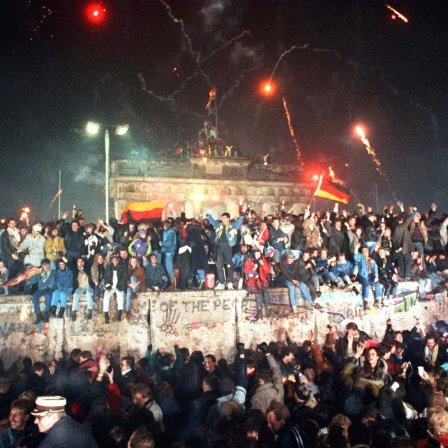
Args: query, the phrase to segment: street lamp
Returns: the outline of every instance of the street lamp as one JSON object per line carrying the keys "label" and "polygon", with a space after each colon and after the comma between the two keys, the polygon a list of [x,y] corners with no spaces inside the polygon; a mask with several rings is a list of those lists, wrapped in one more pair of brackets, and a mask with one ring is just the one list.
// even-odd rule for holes
{"label": "street lamp", "polygon": [[[105,220],[108,225],[109,223],[109,173],[110,143],[109,128],[115,129],[115,134],[121,136],[127,133],[129,126],[127,125],[103,125],[105,129],[104,141],[105,143]],[[101,124],[94,122],[89,121],[86,126],[86,129],[89,134],[94,135],[98,134],[102,125]]]}

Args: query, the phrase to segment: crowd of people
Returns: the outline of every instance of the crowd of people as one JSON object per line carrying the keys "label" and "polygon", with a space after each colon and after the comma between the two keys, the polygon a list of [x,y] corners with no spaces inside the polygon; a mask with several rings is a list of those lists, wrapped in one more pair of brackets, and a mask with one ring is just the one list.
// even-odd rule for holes
{"label": "crowd of people", "polygon": [[73,349],[67,358],[48,362],[20,357],[7,371],[0,362],[0,448],[57,448],[153,448],[291,448],[415,448],[448,446],[448,323],[441,320],[425,328],[416,318],[414,328],[394,330],[389,320],[382,341],[374,341],[352,321],[347,324],[344,330],[329,326],[324,345],[318,346],[311,330],[306,340],[299,344],[292,340],[285,328],[279,334],[278,340],[247,347],[242,343],[236,344],[234,360],[218,359],[212,354],[174,345],[170,348],[149,346],[143,357],[123,356],[119,359],[98,349],[95,355],[86,350]]}
{"label": "crowd of people", "polygon": [[[383,340],[375,342],[352,321],[342,330],[329,325],[324,345],[318,346],[311,330],[306,341],[292,341],[286,329],[280,330],[278,340],[247,347],[238,342],[233,362],[184,347],[151,347],[140,360],[128,355],[117,359],[113,354],[75,349],[62,360],[18,359],[7,371],[0,362],[0,447],[148,447],[193,448],[250,447],[341,448],[354,447],[391,448],[448,446],[448,323],[441,319],[425,327],[417,318],[412,329],[393,329],[389,320]],[[139,292],[205,288],[205,273],[216,273],[216,289],[244,288],[257,295],[258,312],[271,315],[269,288],[287,286],[294,311],[297,291],[316,308],[322,289],[360,289],[366,309],[373,302],[377,307],[394,295],[398,282],[412,280],[419,283],[419,294],[444,288],[448,268],[445,264],[448,215],[437,217],[435,204],[423,216],[412,206],[406,214],[402,202],[397,202],[397,214],[391,206],[378,215],[360,205],[356,213],[339,212],[337,204],[331,213],[312,213],[309,207],[298,217],[285,212],[261,217],[242,202],[239,216],[234,220],[225,212],[219,220],[206,213],[203,219],[172,218],[134,223],[128,215],[126,221],[86,223],[81,212],[63,213],[60,220],[49,223],[8,220],[1,235],[0,290],[3,294],[31,293],[37,323],[63,316],[68,295],[74,294],[71,319],[77,319],[79,297],[87,295],[86,318],[91,319],[94,301],[102,296],[106,323],[111,298],[116,297],[118,308],[117,319],[130,312],[132,299]],[[11,287],[4,284],[28,268],[40,267],[37,275]],[[45,296],[45,309],[40,309],[39,298]]]}
{"label": "crowd of people", "polygon": [[[307,303],[317,308],[321,307],[317,299],[325,289],[352,290],[362,295],[364,309],[388,305],[396,293],[399,281],[417,281],[419,298],[424,298],[427,292],[439,292],[445,289],[448,271],[446,253],[448,214],[437,217],[434,203],[426,214],[420,214],[414,206],[406,212],[403,203],[398,201],[396,206],[385,207],[380,215],[360,204],[355,214],[339,210],[337,202],[332,212],[314,213],[307,207],[302,214],[294,215],[281,210],[275,215],[260,216],[241,202],[239,216],[234,219],[226,212],[218,219],[204,212],[204,219],[182,217],[134,222],[128,213],[125,222],[112,219],[108,224],[99,219],[96,223],[86,222],[81,211],[73,210],[71,222],[68,212],[64,212],[59,220],[47,223],[37,221],[32,225],[26,220],[7,219],[1,231],[0,274],[0,294],[31,293],[37,323],[48,320],[51,316],[63,318],[68,297],[73,294],[72,319],[77,320],[79,298],[85,293],[87,300],[86,318],[91,319],[94,302],[102,296],[105,321],[109,322],[110,298],[117,297],[117,320],[130,316],[132,299],[140,292],[205,289],[206,274],[215,273],[215,289],[245,289],[256,295],[259,317],[263,317],[263,303],[268,316],[272,316],[269,289],[273,287],[288,287],[291,308],[298,313],[298,290]],[[41,267],[38,273],[24,282],[9,287],[7,282],[31,267]],[[39,299],[44,296],[45,310],[40,309]]]}
{"label": "crowd of people", "polygon": [[226,139],[218,138],[214,124],[210,121],[205,121],[203,127],[198,134],[198,139],[194,143],[186,142],[181,146],[177,148],[170,148],[162,149],[158,152],[162,160],[169,159],[178,159],[187,160],[193,157],[241,157],[242,155],[241,150],[236,146],[227,144]]}

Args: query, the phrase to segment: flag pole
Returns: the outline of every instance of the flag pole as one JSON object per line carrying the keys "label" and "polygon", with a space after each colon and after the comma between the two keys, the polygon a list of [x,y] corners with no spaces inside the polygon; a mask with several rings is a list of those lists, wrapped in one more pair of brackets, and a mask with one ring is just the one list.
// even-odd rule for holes
{"label": "flag pole", "polygon": [[[58,197],[58,219],[60,218],[61,214],[61,194],[63,193],[60,193]],[[61,191],[61,170],[59,170],[59,178],[58,191]]]}

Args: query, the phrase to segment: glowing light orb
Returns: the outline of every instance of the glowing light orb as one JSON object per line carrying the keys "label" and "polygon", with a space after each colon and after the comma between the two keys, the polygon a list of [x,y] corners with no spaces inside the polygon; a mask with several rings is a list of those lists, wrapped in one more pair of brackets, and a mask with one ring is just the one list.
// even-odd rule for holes
{"label": "glowing light orb", "polygon": [[263,80],[258,86],[260,94],[266,96],[274,96],[276,92],[277,88],[276,84],[271,80]]}
{"label": "glowing light orb", "polygon": [[100,4],[90,4],[86,9],[86,16],[87,18],[91,23],[98,24],[102,23],[104,21],[106,14],[106,9]]}
{"label": "glowing light orb", "polygon": [[356,126],[355,130],[358,135],[362,138],[365,138],[365,134],[363,128],[360,126]]}

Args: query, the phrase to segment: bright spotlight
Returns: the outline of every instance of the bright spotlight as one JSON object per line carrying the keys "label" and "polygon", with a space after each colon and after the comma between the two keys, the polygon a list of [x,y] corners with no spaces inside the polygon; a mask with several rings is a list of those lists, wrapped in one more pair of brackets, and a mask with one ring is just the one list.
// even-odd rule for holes
{"label": "bright spotlight", "polygon": [[101,126],[97,123],[89,121],[86,126],[86,130],[88,133],[93,135],[98,134],[100,127]]}
{"label": "bright spotlight", "polygon": [[116,132],[115,130],[116,135],[121,135],[119,136],[126,134],[129,128],[129,125],[120,125],[116,127]]}

